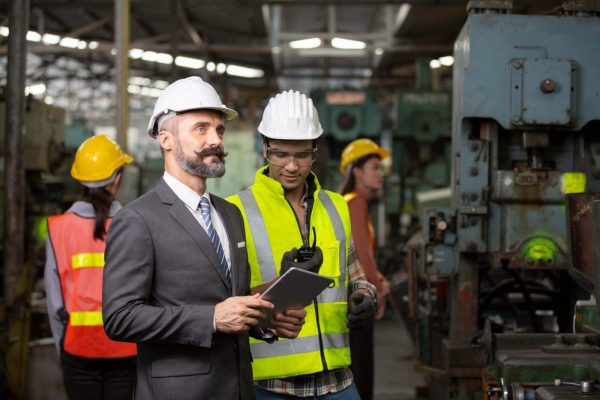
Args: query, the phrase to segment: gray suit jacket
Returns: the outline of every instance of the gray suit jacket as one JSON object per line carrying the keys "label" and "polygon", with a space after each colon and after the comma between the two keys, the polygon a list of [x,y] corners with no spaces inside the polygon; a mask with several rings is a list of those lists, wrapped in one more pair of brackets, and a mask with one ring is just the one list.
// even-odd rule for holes
{"label": "gray suit jacket", "polygon": [[[254,398],[248,335],[213,334],[214,305],[229,297],[226,279],[209,237],[175,194],[162,179],[156,187],[122,209],[114,218],[108,232],[103,283],[103,316],[105,329],[109,337],[115,340],[136,342],[138,350],[137,380],[135,394],[135,399],[182,400],[192,399],[243,400]],[[219,197],[211,195],[212,204],[221,215],[230,243],[233,295],[248,295],[250,278],[246,252],[243,221],[237,208]]]}

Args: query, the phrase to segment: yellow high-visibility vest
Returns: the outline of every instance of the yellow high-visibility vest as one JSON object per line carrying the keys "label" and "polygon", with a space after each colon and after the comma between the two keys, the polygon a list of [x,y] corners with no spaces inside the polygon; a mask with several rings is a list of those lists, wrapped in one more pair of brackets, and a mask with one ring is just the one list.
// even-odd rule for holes
{"label": "yellow high-visibility vest", "polygon": [[[256,380],[297,376],[350,366],[349,333],[347,325],[347,295],[348,277],[347,262],[351,233],[350,219],[347,206],[342,196],[321,189],[316,177],[312,175],[315,184],[314,203],[310,217],[310,236],[312,245],[312,226],[316,231],[317,245],[322,249],[324,261],[318,273],[334,278],[335,286],[327,289],[321,293],[313,304],[307,307],[306,322],[297,338],[292,340],[280,339],[272,344],[251,338],[250,342],[253,359],[253,373]],[[283,254],[294,247],[299,248],[303,243],[295,213],[285,197],[281,183],[263,174],[264,168],[257,172],[254,184],[248,189],[227,199],[239,208],[244,219],[249,263],[251,268],[251,287],[258,286],[279,276],[280,265]]]}

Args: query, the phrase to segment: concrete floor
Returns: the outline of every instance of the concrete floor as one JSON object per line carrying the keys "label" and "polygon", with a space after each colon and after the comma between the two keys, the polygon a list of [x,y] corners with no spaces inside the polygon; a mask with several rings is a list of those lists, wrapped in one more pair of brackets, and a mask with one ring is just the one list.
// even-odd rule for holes
{"label": "concrete floor", "polygon": [[424,386],[424,380],[421,373],[416,370],[416,353],[415,348],[403,321],[399,320],[382,320],[375,323],[375,400],[416,400],[416,388]]}
{"label": "concrete floor", "polygon": [[[375,400],[416,400],[416,388],[424,385],[422,375],[415,370],[415,349],[404,324],[401,320],[387,320],[375,321]],[[31,347],[31,358],[37,361],[30,364],[29,377],[36,377],[30,383],[28,398],[32,400],[57,400],[66,399],[62,382],[62,377],[57,354],[51,340],[39,346]]]}

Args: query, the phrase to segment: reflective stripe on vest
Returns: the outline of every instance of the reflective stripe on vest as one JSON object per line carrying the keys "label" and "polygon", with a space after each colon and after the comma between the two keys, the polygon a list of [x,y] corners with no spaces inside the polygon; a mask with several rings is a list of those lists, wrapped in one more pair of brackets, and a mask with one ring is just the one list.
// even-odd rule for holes
{"label": "reflective stripe on vest", "polygon": [[[252,347],[252,355],[254,359],[263,358],[276,357],[286,353],[289,340],[280,340],[272,343],[268,343],[261,341],[254,343]],[[318,334],[313,336],[305,337],[300,337],[293,340],[294,351],[298,354],[315,351],[315,349],[319,349],[319,338]],[[336,334],[330,334],[322,335],[324,349],[329,349],[344,348],[349,346],[349,339],[347,334],[341,333]]]}
{"label": "reflective stripe on vest", "polygon": [[89,267],[104,268],[104,253],[80,253],[72,256],[72,268],[75,269]]}
{"label": "reflective stripe on vest", "polygon": [[96,311],[74,311],[69,314],[70,318],[70,324],[73,326],[103,326],[102,312]]}
{"label": "reflective stripe on vest", "polygon": [[[245,190],[238,195],[246,211],[246,215],[248,222],[248,228],[250,229],[254,242],[264,244],[264,248],[271,248],[269,239],[264,221],[255,198],[251,190]],[[262,281],[267,282],[276,278],[277,276],[273,255],[271,251],[257,252],[258,262],[261,268]]]}

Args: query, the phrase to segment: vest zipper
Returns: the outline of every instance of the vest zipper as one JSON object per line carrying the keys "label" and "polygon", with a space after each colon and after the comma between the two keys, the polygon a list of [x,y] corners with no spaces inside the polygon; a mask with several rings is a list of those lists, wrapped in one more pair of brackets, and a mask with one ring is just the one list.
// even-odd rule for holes
{"label": "vest zipper", "polygon": [[319,348],[322,364],[323,365],[324,371],[328,371],[328,368],[324,353],[324,349],[322,336],[319,319],[318,305],[318,301],[315,297],[313,304],[315,308],[315,314],[318,334],[319,344]]}

